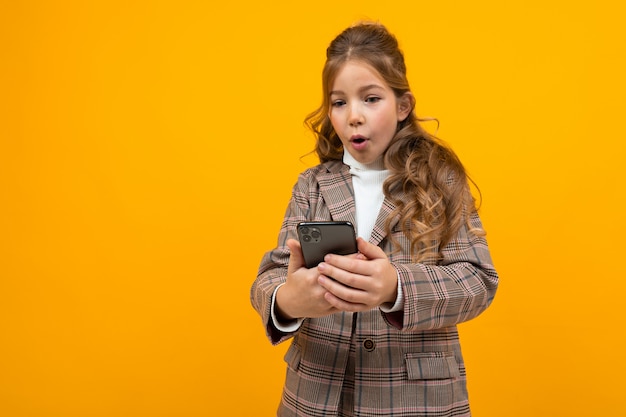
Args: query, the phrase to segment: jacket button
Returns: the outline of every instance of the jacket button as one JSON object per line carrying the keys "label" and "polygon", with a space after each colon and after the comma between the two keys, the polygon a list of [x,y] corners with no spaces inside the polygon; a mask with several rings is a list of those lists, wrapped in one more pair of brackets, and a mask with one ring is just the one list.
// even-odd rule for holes
{"label": "jacket button", "polygon": [[375,343],[374,341],[370,339],[366,339],[363,343],[363,347],[364,347],[366,351],[370,352],[374,350],[375,348]]}

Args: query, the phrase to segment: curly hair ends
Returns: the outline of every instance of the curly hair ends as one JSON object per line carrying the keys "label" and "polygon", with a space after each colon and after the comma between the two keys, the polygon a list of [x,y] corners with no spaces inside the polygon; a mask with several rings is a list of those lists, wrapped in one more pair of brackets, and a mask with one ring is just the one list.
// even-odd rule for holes
{"label": "curly hair ends", "polygon": [[327,112],[323,106],[318,109],[307,116],[305,120],[305,124],[314,134],[317,140],[315,150],[319,158],[322,163],[332,160],[341,160],[343,156],[343,146],[332,125]]}
{"label": "curly hair ends", "polygon": [[[440,140],[422,129],[414,115],[410,115],[409,120],[405,120],[384,155],[385,166],[391,173],[383,185],[385,195],[396,205],[393,213],[388,217],[386,227],[388,235],[391,236],[391,222],[397,218],[405,235],[411,242],[411,252],[415,262],[437,262],[441,257],[441,251],[452,239],[465,223],[471,234],[484,235],[483,231],[471,227],[469,221],[470,216],[476,209],[476,202],[470,190],[468,181],[475,185],[467,175],[465,169],[455,153]],[[395,246],[399,247],[397,242],[393,242]]]}

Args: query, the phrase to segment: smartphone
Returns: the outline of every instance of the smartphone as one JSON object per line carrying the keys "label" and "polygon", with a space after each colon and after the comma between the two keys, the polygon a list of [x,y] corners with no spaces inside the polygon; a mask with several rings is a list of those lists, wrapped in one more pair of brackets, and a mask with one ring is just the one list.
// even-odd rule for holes
{"label": "smartphone", "polygon": [[329,221],[325,222],[302,222],[298,224],[297,231],[307,269],[317,266],[323,260],[324,256],[330,253],[342,255],[352,254],[357,252],[356,234],[352,223],[345,221]]}

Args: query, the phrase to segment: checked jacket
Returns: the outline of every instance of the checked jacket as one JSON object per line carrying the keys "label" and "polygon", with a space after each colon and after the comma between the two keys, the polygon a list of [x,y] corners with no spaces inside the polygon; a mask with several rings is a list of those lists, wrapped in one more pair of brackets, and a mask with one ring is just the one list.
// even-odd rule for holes
{"label": "checked jacket", "polygon": [[[290,238],[297,239],[296,226],[301,221],[349,221],[355,224],[355,205],[349,168],[340,161],[329,161],[299,174],[279,235],[277,247],[264,255],[250,293],[252,304],[261,317],[267,336],[272,344],[277,344],[290,339],[291,344],[285,356],[287,368],[282,398],[278,410],[278,416],[400,416],[470,416],[466,382],[466,375],[456,324],[475,318],[491,304],[499,282],[485,239],[470,233],[464,226],[443,250],[442,259],[436,263],[412,263],[409,252],[409,242],[396,223],[391,229],[395,239],[402,244],[402,252],[394,251],[389,237],[385,235],[385,221],[394,207],[388,199],[384,201],[369,241],[381,247],[397,270],[404,297],[404,311],[384,314],[379,308],[359,313],[338,313],[320,318],[307,318],[295,333],[281,333],[272,323],[270,312],[272,295],[277,286],[286,281],[289,252],[285,242]],[[470,221],[472,227],[483,227],[475,212]]]}

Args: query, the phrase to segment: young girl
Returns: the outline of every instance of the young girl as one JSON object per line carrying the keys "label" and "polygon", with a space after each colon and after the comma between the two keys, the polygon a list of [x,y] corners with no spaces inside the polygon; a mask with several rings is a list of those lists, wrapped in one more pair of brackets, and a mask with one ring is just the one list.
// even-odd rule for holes
{"label": "young girl", "polygon": [[[408,85],[403,55],[394,36],[380,24],[364,23],[348,28],[330,43],[323,72],[323,104],[306,119],[317,138],[316,151],[322,164],[303,172],[297,180],[278,238],[278,246],[264,256],[251,291],[251,302],[261,316],[269,340],[275,344],[293,338],[285,358],[288,370],[278,416],[470,416],[465,371],[456,325],[476,317],[492,303],[498,282],[464,168],[454,153],[422,128],[414,111],[415,100]],[[330,254],[316,267],[306,269],[296,232],[299,221],[350,221],[357,227],[359,254],[342,256]]]}

